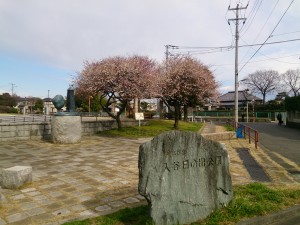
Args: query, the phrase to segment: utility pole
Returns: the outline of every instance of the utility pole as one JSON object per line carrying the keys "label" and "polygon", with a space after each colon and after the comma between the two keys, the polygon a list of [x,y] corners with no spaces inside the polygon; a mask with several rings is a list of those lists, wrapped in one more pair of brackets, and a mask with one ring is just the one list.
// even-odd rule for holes
{"label": "utility pole", "polygon": [[14,87],[16,87],[16,84],[12,83],[11,84],[11,96],[15,95],[14,94]]}
{"label": "utility pole", "polygon": [[228,9],[229,10],[237,11],[236,12],[236,17],[228,20],[229,25],[230,25],[230,21],[235,21],[235,61],[235,102],[234,107],[235,123],[238,123],[238,85],[239,87],[238,80],[238,50],[239,32],[239,21],[243,21],[244,24],[246,20],[246,18],[239,18],[239,11],[245,9],[247,9],[248,5],[245,7],[239,7],[239,4],[237,4],[236,8],[230,8],[230,5]]}
{"label": "utility pole", "polygon": [[49,100],[49,96],[50,90],[48,90],[48,98]]}
{"label": "utility pole", "polygon": [[[168,68],[168,63],[170,54],[169,50],[170,48],[174,49],[178,49],[178,46],[170,45],[165,45],[166,50],[165,54],[166,69],[165,67],[166,73]],[[162,99],[157,100],[159,101],[158,104],[159,108],[158,106],[158,110],[160,118],[160,119],[164,119],[163,116],[163,103]]]}
{"label": "utility pole", "polygon": [[165,46],[166,50],[165,54],[166,56],[166,63],[167,65],[168,61],[170,55],[169,48],[176,49],[178,49],[178,46],[171,45],[167,45]]}

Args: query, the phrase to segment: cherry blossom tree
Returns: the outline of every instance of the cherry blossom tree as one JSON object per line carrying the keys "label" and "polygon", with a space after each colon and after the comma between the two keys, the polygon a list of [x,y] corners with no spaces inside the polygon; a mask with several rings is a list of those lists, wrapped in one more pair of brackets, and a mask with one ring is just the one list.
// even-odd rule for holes
{"label": "cherry blossom tree", "polygon": [[[117,121],[118,128],[121,130],[122,126],[120,117],[131,100],[136,97],[141,98],[146,98],[152,95],[153,84],[153,78],[156,72],[156,65],[154,61],[145,56],[139,56],[136,55],[128,57],[112,57],[92,62],[85,62],[83,70],[78,75],[75,80],[76,85],[79,92],[94,96],[99,93],[101,108]],[[119,105],[119,111],[115,113],[112,109],[115,105]],[[102,101],[103,98],[107,101]]]}
{"label": "cherry blossom tree", "polygon": [[211,71],[204,65],[196,59],[189,56],[175,56],[165,61],[161,69],[160,77],[157,78],[159,85],[161,97],[168,106],[173,106],[168,108],[170,109],[174,108],[175,115],[175,119],[174,128],[178,129],[179,122],[180,118],[180,112],[181,108],[190,105],[194,102],[199,102],[205,98],[213,96],[216,92],[217,84],[215,80]]}
{"label": "cherry blossom tree", "polygon": [[278,72],[273,70],[259,70],[255,72],[250,74],[244,79],[242,81],[252,93],[258,93],[262,95],[263,97],[263,104],[265,104],[266,95],[274,92],[278,90],[280,90],[280,77]]}

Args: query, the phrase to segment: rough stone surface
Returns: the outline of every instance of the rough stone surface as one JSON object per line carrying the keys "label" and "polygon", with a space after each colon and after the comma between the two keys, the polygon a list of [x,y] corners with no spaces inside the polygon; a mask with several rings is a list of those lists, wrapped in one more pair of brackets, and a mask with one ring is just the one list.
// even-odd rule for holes
{"label": "rough stone surface", "polygon": [[23,184],[28,183],[32,181],[32,167],[30,166],[15,166],[10,168],[4,169],[3,168],[2,173],[0,181],[0,186],[1,184],[2,188],[12,189],[16,189],[23,185]]}
{"label": "rough stone surface", "polygon": [[156,224],[184,224],[191,223],[208,216],[214,210],[228,204],[233,195],[232,190],[232,183],[229,168],[228,154],[222,145],[214,141],[205,139],[197,133],[174,131],[160,134],[151,141],[140,146],[139,155],[139,184],[138,189],[140,194],[146,198],[151,208],[151,216]]}
{"label": "rough stone surface", "polygon": [[72,143],[76,143],[80,142],[81,138],[81,121],[80,116],[53,116],[53,118],[51,122],[51,129],[52,139],[54,143],[60,143],[65,144]]}

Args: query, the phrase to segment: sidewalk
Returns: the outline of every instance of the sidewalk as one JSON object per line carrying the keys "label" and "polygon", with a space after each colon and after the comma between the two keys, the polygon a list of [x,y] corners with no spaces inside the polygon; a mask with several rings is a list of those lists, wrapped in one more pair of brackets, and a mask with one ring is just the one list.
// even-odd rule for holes
{"label": "sidewalk", "polygon": [[[90,137],[83,137],[82,143],[69,145],[60,145],[42,141],[25,141],[1,143],[0,150],[0,169],[11,167],[17,165],[29,165],[33,167],[33,182],[23,187],[19,190],[13,190],[1,189],[0,191],[6,199],[0,202],[0,225],[29,225],[33,224],[56,225],[72,220],[79,220],[85,218],[112,213],[122,208],[135,206],[141,204],[146,204],[144,198],[137,193],[138,178],[138,149],[140,144],[152,139],[146,138],[136,140],[119,138]],[[247,148],[251,154],[264,169],[271,179],[271,183],[292,185],[296,184],[282,168],[261,151],[257,150],[242,139],[231,139],[233,140],[222,141],[228,150],[231,162],[231,171],[233,184],[244,184],[256,181],[250,175],[242,162],[236,148]],[[208,125],[202,132],[210,133],[223,131],[220,126]]]}

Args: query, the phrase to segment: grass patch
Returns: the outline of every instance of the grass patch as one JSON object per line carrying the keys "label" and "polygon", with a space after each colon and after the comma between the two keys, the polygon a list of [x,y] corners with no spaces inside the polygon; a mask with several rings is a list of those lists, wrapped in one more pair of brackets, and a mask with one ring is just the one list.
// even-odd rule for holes
{"label": "grass patch", "polygon": [[226,124],[224,126],[227,132],[228,131],[234,131],[234,127],[232,125]]}
{"label": "grass patch", "polygon": [[63,224],[64,225],[130,225],[154,225],[150,216],[149,215],[149,211],[148,206],[143,205],[145,206],[141,206],[133,208],[127,208],[119,210],[118,212],[107,215],[81,221],[68,222]]}
{"label": "grass patch", "polygon": [[[158,135],[163,132],[174,130],[173,126],[175,121],[171,120],[150,120],[148,125],[144,125],[139,128],[138,126],[127,127],[120,129],[122,130],[115,129],[104,131],[98,132],[98,134],[102,136],[119,137],[133,138],[148,137],[153,137]],[[190,131],[195,132],[199,131],[203,124],[199,123],[192,123],[181,121],[179,123],[179,130],[186,131]]]}
{"label": "grass patch", "polygon": [[[226,208],[223,208],[216,211],[203,221],[193,223],[193,225],[223,225],[234,224],[244,218],[259,216],[278,211],[289,206],[292,206],[300,203],[300,191],[299,187],[294,189],[274,188],[270,188],[265,185],[258,183],[254,183],[243,186],[234,186],[234,198]],[[123,209],[115,213],[108,215],[76,222],[69,222],[63,225],[126,225],[130,224],[133,225],[152,225],[153,223],[148,213],[148,206],[141,206],[130,209]]]}

